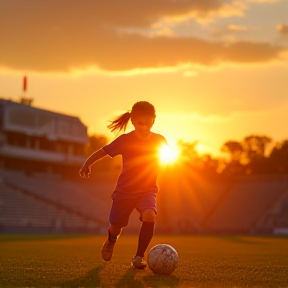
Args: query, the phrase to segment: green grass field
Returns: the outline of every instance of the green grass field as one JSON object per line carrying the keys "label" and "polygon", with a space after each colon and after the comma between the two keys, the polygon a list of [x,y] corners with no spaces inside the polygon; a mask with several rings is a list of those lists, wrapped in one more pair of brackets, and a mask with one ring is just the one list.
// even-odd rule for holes
{"label": "green grass field", "polygon": [[166,276],[155,275],[148,269],[143,271],[130,268],[130,261],[136,249],[137,241],[137,235],[123,235],[119,238],[113,257],[110,262],[106,262],[101,259],[100,252],[105,236],[57,235],[1,235],[1,246],[0,287],[85,287],[176,287],[215,287],[219,288],[230,287],[270,287],[288,287],[288,238],[282,237],[225,236],[154,236],[151,246],[161,243],[167,243],[173,245],[179,253],[179,265],[172,275]]}

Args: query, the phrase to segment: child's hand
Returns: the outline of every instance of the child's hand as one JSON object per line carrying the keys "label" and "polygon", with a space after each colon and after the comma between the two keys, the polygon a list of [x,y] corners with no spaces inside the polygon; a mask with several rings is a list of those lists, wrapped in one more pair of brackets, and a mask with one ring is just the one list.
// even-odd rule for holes
{"label": "child's hand", "polygon": [[84,164],[79,171],[79,173],[80,177],[85,178],[89,178],[91,173],[91,167],[89,166],[87,166]]}

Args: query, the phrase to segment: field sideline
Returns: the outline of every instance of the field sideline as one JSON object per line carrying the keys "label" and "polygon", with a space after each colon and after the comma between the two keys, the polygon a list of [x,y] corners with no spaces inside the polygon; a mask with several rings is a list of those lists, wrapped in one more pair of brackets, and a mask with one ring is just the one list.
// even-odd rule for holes
{"label": "field sideline", "polygon": [[144,271],[136,271],[130,268],[130,261],[136,249],[137,241],[137,235],[127,235],[123,234],[120,238],[115,249],[113,259],[109,262],[105,262],[101,259],[100,252],[105,236],[69,235],[0,235],[1,245],[0,287],[64,287],[131,287],[135,288],[146,287],[174,287],[225,288],[247,287],[288,288],[288,237],[224,236],[164,236],[158,235],[154,236],[151,247],[159,243],[167,243],[172,245],[177,249],[180,259],[178,267],[171,276],[162,276],[154,275],[148,268]]}

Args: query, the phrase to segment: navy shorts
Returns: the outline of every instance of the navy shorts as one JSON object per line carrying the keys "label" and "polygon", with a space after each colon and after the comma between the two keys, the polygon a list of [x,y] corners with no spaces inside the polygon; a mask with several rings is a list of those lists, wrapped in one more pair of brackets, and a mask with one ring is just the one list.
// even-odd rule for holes
{"label": "navy shorts", "polygon": [[131,195],[126,196],[122,194],[120,195],[115,193],[112,197],[113,201],[110,213],[109,220],[110,225],[116,226],[120,228],[126,227],[128,225],[129,217],[135,208],[140,214],[140,221],[143,221],[141,216],[144,210],[149,209],[153,209],[157,215],[156,192],[150,192],[152,193],[147,193],[140,195],[137,197],[131,197]]}

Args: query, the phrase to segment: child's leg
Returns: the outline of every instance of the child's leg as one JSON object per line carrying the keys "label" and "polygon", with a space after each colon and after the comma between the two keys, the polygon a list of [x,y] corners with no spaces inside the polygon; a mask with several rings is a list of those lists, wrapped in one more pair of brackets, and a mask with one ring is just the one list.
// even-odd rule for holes
{"label": "child's leg", "polygon": [[128,201],[113,201],[112,207],[110,213],[109,219],[110,225],[108,229],[108,237],[106,241],[104,242],[101,253],[102,254],[102,258],[106,261],[110,261],[112,257],[114,246],[117,240],[117,239],[121,233],[123,227],[127,226],[130,214],[131,214],[135,206],[135,202],[131,202],[125,203]]}
{"label": "child's leg", "polygon": [[109,220],[109,224],[110,224],[108,229],[109,235],[110,240],[112,240],[116,241],[119,235],[121,234],[122,228],[126,227],[130,216],[135,207],[135,200],[133,201],[129,201],[125,199],[121,201],[117,200],[118,201],[113,201],[110,213]]}
{"label": "child's leg", "polygon": [[141,228],[138,241],[138,246],[137,250],[136,255],[137,256],[143,257],[147,248],[149,245],[152,239],[154,232],[154,227],[156,218],[156,214],[154,209],[147,209],[142,212],[142,213],[141,217],[143,222]]}
{"label": "child's leg", "polygon": [[105,261],[110,261],[112,257],[114,246],[118,238],[121,233],[122,229],[116,226],[112,225],[110,225],[108,229],[108,238],[104,243],[101,251],[102,257]]}
{"label": "child's leg", "polygon": [[110,225],[108,229],[109,238],[108,238],[110,242],[116,242],[116,241],[120,235],[122,231],[122,230],[123,229],[118,227],[120,226]]}

